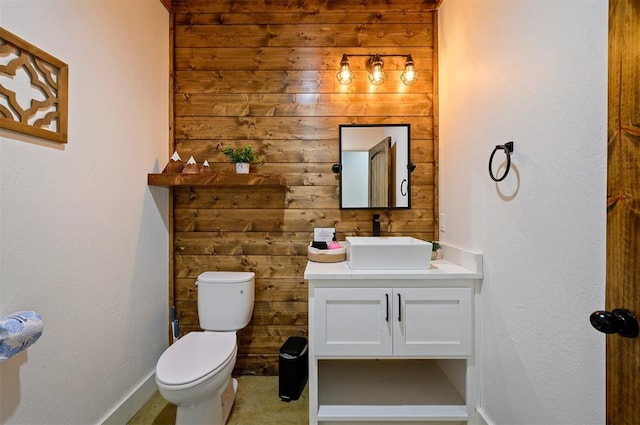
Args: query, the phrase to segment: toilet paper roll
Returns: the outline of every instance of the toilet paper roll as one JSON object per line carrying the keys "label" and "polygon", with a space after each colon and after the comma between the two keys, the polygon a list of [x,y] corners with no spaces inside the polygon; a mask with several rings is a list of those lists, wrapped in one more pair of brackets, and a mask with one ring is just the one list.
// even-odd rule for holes
{"label": "toilet paper roll", "polygon": [[37,341],[42,334],[44,326],[41,315],[33,311],[20,311],[0,319],[0,362],[14,356],[27,348]]}

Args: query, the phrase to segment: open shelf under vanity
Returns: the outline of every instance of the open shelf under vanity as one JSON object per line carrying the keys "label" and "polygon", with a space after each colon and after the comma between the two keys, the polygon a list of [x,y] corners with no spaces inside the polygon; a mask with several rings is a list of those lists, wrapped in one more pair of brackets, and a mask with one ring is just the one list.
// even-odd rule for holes
{"label": "open shelf under vanity", "polygon": [[[443,420],[448,424],[466,424],[468,417],[466,402],[439,366],[438,361],[429,359],[356,359],[352,360],[340,359],[318,360],[318,423],[330,424],[370,421],[377,423],[407,421],[428,421],[433,424]],[[454,361],[465,363],[464,359]]]}

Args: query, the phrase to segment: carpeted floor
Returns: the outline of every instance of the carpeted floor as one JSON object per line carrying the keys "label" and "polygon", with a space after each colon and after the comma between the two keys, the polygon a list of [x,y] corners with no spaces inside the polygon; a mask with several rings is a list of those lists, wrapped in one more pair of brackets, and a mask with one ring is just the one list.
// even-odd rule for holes
{"label": "carpeted floor", "polygon": [[[238,381],[238,393],[227,425],[303,425],[308,424],[308,385],[304,390],[299,400],[288,402],[281,401],[278,395],[278,376],[239,376]],[[157,392],[128,423],[128,425],[174,425],[176,408],[164,400],[160,394]]]}

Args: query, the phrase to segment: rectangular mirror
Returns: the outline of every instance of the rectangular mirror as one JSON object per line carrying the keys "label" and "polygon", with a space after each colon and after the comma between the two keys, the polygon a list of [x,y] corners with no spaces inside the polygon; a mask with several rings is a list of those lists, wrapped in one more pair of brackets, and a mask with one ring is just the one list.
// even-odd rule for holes
{"label": "rectangular mirror", "polygon": [[340,171],[340,209],[410,209],[410,124],[371,124],[369,125],[339,125]]}

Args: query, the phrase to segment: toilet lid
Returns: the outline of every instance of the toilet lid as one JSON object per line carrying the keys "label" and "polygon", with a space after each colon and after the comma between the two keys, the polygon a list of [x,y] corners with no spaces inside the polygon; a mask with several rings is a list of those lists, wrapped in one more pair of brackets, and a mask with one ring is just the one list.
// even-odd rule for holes
{"label": "toilet lid", "polygon": [[255,272],[202,272],[198,277],[198,282],[203,283],[219,283],[223,284],[238,283],[248,282],[255,277]]}
{"label": "toilet lid", "polygon": [[159,381],[167,385],[183,385],[197,380],[213,372],[226,363],[229,357],[233,356],[236,344],[236,332],[191,332],[181,338],[167,349],[161,356],[156,366],[156,376]]}

